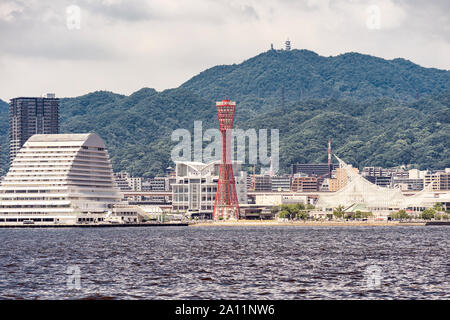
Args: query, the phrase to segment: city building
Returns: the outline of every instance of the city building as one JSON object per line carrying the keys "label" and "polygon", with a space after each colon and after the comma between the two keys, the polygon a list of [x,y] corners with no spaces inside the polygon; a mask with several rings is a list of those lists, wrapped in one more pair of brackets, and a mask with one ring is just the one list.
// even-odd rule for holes
{"label": "city building", "polygon": [[392,186],[394,187],[398,187],[402,190],[422,190],[424,187],[424,179],[415,179],[409,178],[403,179],[399,178],[401,179],[393,179]]}
{"label": "city building", "polygon": [[322,180],[327,177],[329,177],[329,173],[339,167],[339,165],[337,164],[331,164],[331,169],[328,164],[329,163],[319,163],[317,164],[292,164],[291,167],[291,175],[299,174],[300,173],[304,174],[308,176],[313,176],[321,179]]}
{"label": "city building", "polygon": [[393,183],[393,176],[389,175],[390,176],[364,176],[365,179],[374,184],[378,186],[383,187],[389,188],[392,187]]}
{"label": "city building", "polygon": [[275,206],[283,204],[292,204],[299,203],[308,204],[308,195],[289,194],[291,195],[286,194],[276,193],[262,193],[255,195],[255,205],[264,206]]}
{"label": "city building", "polygon": [[450,169],[446,167],[445,171],[429,172],[425,174],[424,181],[424,186],[426,187],[431,185],[432,190],[440,191],[441,190],[450,190],[449,187],[449,183]]}
{"label": "city building", "polygon": [[130,177],[128,183],[129,181],[129,185],[132,191],[142,191],[142,178],[138,177]]}
{"label": "city building", "polygon": [[271,177],[271,181],[272,191],[276,192],[285,191],[290,191],[291,189],[291,178],[289,175],[285,175],[283,176],[275,176]]}
{"label": "city building", "polygon": [[421,170],[423,171],[416,169],[412,169],[408,171],[408,178],[411,179],[424,179],[427,172],[426,170]]}
{"label": "city building", "polygon": [[347,182],[346,186],[335,192],[324,193],[320,195],[315,207],[323,211],[331,211],[335,208],[342,205],[346,209],[357,206],[368,210],[374,213],[376,217],[385,217],[391,213],[403,209],[413,212],[418,212],[437,203],[448,203],[448,193],[436,194],[430,187],[425,187],[424,190],[418,192],[411,195],[404,195],[399,188],[382,188],[370,182],[343,161],[337,157],[341,167],[347,175]]}
{"label": "city building", "polygon": [[116,184],[117,187],[122,191],[142,191],[142,178],[138,177],[131,177],[131,176],[128,172],[123,171],[114,173],[114,180]]}
{"label": "city building", "polygon": [[[338,191],[339,190],[346,186],[348,182],[348,177],[345,170],[342,168],[336,168],[335,172],[334,174],[335,178],[329,179],[328,182],[328,190],[332,192]],[[359,172],[357,168],[354,168],[350,165],[351,170],[357,173]]]}
{"label": "city building", "polygon": [[128,180],[130,177],[129,173],[124,171],[120,171],[122,172],[117,172],[113,173],[114,181],[117,188],[118,188],[122,191],[131,191],[131,188],[128,182]]}
{"label": "city building", "polygon": [[439,182],[440,189],[441,191],[446,190],[450,190],[450,170],[448,167],[445,172],[440,173]]}
{"label": "city building", "polygon": [[[378,186],[382,187],[391,188],[395,185],[402,184],[406,179],[410,179],[410,172],[405,170],[402,168],[393,168],[371,167],[364,167],[362,171],[362,176],[367,180],[372,183]],[[414,184],[414,187],[417,187],[417,184]],[[413,185],[410,183],[411,187]]]}
{"label": "city building", "polygon": [[317,192],[319,189],[318,179],[315,177],[299,177],[294,175],[294,177],[292,181],[291,190],[294,192]]}
{"label": "city building", "polygon": [[59,133],[59,99],[53,94],[47,94],[47,97],[20,97],[11,99],[10,104],[10,163],[12,161],[20,149],[29,138],[35,134],[55,134]]}
{"label": "city building", "polygon": [[330,191],[329,187],[330,179],[328,178],[326,178],[319,187],[319,191],[324,192]]}
{"label": "city building", "polygon": [[361,172],[362,176],[370,176],[374,177],[377,176],[383,176],[386,174],[386,170],[381,167],[364,167]]}
{"label": "city building", "polygon": [[[215,161],[208,164],[197,162],[176,162],[176,181],[172,186],[172,206],[174,212],[186,212],[194,216],[211,217],[212,215],[217,188],[220,166],[220,161]],[[240,204],[247,204],[247,176],[246,172],[242,171],[240,163],[233,163],[233,169],[238,200]]]}
{"label": "city building", "polygon": [[247,178],[247,187],[248,191],[267,192],[271,191],[273,190],[272,185],[272,178],[270,175],[266,174],[260,174],[256,175],[248,175]]}
{"label": "city building", "polygon": [[5,178],[0,187],[0,222],[21,222],[26,221],[32,223],[46,222],[68,224],[96,222],[104,221],[108,214],[111,215],[114,205],[119,203],[122,197],[119,191],[114,185],[112,170],[108,153],[102,140],[97,134],[62,134],[34,135],[28,139],[15,157]]}
{"label": "city building", "polygon": [[151,178],[146,181],[142,182],[142,191],[170,191],[170,177],[153,177],[155,178]]}

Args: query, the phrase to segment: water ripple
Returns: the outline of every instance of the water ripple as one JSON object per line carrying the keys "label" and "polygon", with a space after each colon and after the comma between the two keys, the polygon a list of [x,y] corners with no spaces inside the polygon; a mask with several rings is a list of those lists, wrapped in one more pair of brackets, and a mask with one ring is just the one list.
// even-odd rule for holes
{"label": "water ripple", "polygon": [[[383,227],[248,227],[236,228],[216,227],[194,228],[176,227],[162,228],[58,229],[0,229],[0,299],[7,299],[446,299],[450,299],[448,250],[450,246],[448,227],[429,227]],[[370,265],[378,266],[382,271],[379,288],[368,288],[365,270]],[[77,266],[81,272],[80,289],[67,287],[68,266]]]}

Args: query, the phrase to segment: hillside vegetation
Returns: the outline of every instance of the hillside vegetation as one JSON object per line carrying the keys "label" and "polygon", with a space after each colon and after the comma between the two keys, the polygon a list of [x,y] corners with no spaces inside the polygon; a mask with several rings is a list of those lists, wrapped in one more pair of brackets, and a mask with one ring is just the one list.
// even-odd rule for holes
{"label": "hillside vegetation", "polygon": [[[203,129],[218,127],[215,101],[227,97],[238,102],[234,127],[245,129],[253,128],[280,129],[280,167],[283,172],[289,172],[290,163],[326,161],[327,139],[332,137],[333,151],[343,159],[359,167],[369,165],[389,167],[410,163],[421,169],[450,167],[450,157],[448,145],[450,138],[450,71],[423,68],[403,59],[386,60],[370,56],[352,53],[326,58],[305,50],[268,51],[237,65],[213,67],[199,74],[178,88],[158,92],[146,87],[128,96],[102,91],[94,92],[78,97],[61,99],[61,133],[97,132],[105,141],[115,170],[129,170],[132,174],[147,177],[162,174],[165,168],[171,164],[170,152],[175,143],[170,140],[172,131],[179,128],[187,129],[193,134],[193,121],[203,120]],[[7,162],[8,134],[8,105],[0,100],[0,138],[3,168]],[[281,106],[281,90],[284,86],[285,106]]]}
{"label": "hillside vegetation", "polygon": [[450,71],[425,68],[403,59],[387,60],[373,56],[356,53],[348,53],[332,57],[324,57],[307,50],[294,50],[290,51],[276,50],[271,50],[260,54],[239,64],[216,66],[203,72],[184,83],[182,87],[190,90],[210,100],[214,100],[218,97],[230,97],[239,102],[242,108],[270,109],[281,105],[283,87],[285,102],[293,103],[302,100],[330,98],[367,102],[380,98],[392,98],[399,101],[412,101],[425,95],[434,94],[450,89]]}

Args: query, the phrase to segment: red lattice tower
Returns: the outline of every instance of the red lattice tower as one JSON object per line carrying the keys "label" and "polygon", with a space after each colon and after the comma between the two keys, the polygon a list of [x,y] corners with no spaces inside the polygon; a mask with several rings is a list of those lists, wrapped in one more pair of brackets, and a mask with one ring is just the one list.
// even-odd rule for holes
{"label": "red lattice tower", "polygon": [[232,218],[239,219],[240,215],[240,210],[238,202],[233,171],[231,152],[230,148],[231,144],[231,136],[235,111],[236,103],[229,100],[225,100],[216,103],[220,130],[222,138],[222,157],[220,168],[219,177],[213,212],[213,219],[217,220],[221,217],[225,219]]}

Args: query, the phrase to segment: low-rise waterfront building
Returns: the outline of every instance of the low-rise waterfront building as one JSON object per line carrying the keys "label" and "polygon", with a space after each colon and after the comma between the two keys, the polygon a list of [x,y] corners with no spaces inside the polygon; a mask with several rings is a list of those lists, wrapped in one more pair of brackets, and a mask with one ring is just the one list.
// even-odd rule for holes
{"label": "low-rise waterfront building", "polygon": [[291,194],[273,193],[263,193],[255,195],[255,206],[277,206],[283,204],[288,204],[299,203],[308,204],[308,196],[306,195]]}

